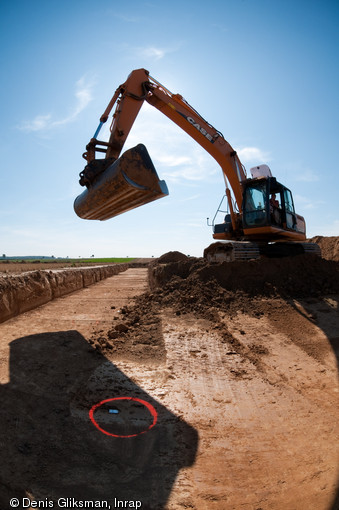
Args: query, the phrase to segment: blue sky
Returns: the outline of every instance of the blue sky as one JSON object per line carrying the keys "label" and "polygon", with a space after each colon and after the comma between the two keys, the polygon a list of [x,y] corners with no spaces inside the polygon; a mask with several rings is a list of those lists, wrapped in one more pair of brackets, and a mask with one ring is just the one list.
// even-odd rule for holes
{"label": "blue sky", "polygon": [[133,69],[143,68],[174,93],[179,93],[220,132],[237,151],[248,172],[251,166],[267,162],[277,179],[292,190],[297,212],[305,217],[308,235],[339,235],[338,178],[338,39],[339,1],[219,0],[213,2],[183,1],[130,1],[125,3],[114,0],[80,1],[0,0],[1,112],[1,156],[0,251],[6,255],[103,256],[158,256],[170,249],[197,256],[214,240],[205,218],[212,218],[224,193],[224,182],[221,170],[215,161],[181,130],[149,105],[144,106],[124,148],[141,143],[146,145],[160,177],[167,181],[170,196],[104,222],[80,220],[73,211],[73,200],[83,190],[78,183],[78,175],[84,166],[82,155],[112,94]]}

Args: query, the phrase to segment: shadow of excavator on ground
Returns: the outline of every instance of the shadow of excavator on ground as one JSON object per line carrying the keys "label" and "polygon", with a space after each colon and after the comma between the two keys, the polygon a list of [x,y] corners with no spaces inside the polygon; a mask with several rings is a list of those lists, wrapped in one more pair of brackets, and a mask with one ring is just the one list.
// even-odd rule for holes
{"label": "shadow of excavator on ground", "polygon": [[[10,498],[18,498],[22,509],[28,498],[58,507],[58,499],[63,505],[67,497],[80,501],[107,501],[114,509],[117,501],[141,502],[141,509],[164,509],[179,470],[194,463],[198,442],[197,431],[163,406],[138,386],[104,356],[93,349],[77,331],[62,331],[55,333],[45,333],[24,337],[13,341],[10,346],[10,382],[0,387],[0,392],[3,411],[0,420],[0,439],[2,454],[0,473],[0,509],[8,509]],[[88,414],[92,408],[92,421]]]}

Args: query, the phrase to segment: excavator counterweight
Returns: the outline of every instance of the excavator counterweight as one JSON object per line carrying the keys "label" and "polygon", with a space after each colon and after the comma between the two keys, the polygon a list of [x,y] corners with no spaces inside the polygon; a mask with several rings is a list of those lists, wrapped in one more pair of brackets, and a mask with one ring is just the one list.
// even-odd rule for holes
{"label": "excavator counterweight", "polygon": [[74,206],[74,210],[79,217],[85,219],[102,220],[106,220],[140,206],[168,195],[168,190],[165,181],[161,181],[158,176],[147,150],[143,144],[140,144],[135,147],[128,150],[90,183],[85,191],[75,199]]}

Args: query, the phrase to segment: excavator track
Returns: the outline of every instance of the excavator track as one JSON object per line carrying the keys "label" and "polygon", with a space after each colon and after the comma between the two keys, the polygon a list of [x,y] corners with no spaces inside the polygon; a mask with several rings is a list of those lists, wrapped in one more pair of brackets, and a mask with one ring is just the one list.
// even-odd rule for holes
{"label": "excavator track", "polygon": [[209,247],[204,250],[204,257],[208,262],[212,263],[229,262],[243,260],[255,260],[263,257],[276,258],[300,255],[304,254],[311,255],[315,255],[321,257],[321,250],[318,244],[309,242],[291,243],[283,242],[259,244],[253,242],[243,241],[228,241],[212,243]]}
{"label": "excavator track", "polygon": [[204,250],[204,258],[206,258],[208,262],[229,262],[237,260],[253,260],[261,258],[259,247],[256,243],[249,242],[235,241],[228,241],[226,242],[220,242],[212,243],[209,247]]}
{"label": "excavator track", "polygon": [[304,249],[304,253],[316,255],[321,257],[321,249],[319,245],[315,243],[309,242],[304,242],[306,243],[301,243]]}

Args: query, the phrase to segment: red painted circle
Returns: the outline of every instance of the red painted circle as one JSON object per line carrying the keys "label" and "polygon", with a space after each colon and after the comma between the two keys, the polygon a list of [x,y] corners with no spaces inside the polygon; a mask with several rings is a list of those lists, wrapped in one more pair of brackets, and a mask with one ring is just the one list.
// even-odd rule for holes
{"label": "red painted circle", "polygon": [[[133,397],[118,397],[114,398],[108,399],[102,401],[95,405],[90,409],[89,414],[90,419],[96,428],[103,433],[109,436],[120,438],[129,438],[138,436],[147,432],[154,427],[157,422],[157,412],[151,404],[146,401]],[[119,400],[126,400],[139,402],[147,408],[153,418],[152,424],[146,429],[136,434],[128,435],[119,435],[113,434],[100,427],[94,418],[94,412],[102,405],[108,402],[116,401]]]}

